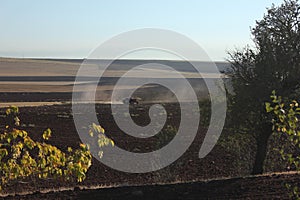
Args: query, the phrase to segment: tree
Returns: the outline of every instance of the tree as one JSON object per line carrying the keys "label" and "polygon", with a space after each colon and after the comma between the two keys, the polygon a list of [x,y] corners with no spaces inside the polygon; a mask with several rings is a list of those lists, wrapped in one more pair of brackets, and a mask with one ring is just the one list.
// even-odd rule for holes
{"label": "tree", "polygon": [[295,98],[299,95],[300,83],[300,8],[298,0],[285,0],[284,3],[277,7],[274,5],[268,9],[262,20],[256,22],[256,26],[252,29],[253,41],[255,45],[254,48],[246,47],[242,50],[238,50],[232,53],[229,53],[230,57],[231,69],[227,74],[231,77],[235,95],[231,96],[230,100],[232,108],[232,116],[234,116],[234,123],[239,129],[255,135],[257,146],[257,151],[252,174],[259,174],[263,172],[263,166],[267,151],[268,140],[272,133],[272,123],[266,112],[264,104],[269,98],[272,91],[276,90],[277,94],[290,98]]}

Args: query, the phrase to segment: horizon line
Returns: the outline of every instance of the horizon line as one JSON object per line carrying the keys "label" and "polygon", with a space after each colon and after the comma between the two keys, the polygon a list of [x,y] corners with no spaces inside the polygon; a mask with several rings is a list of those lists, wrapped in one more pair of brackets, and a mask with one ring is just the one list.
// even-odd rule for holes
{"label": "horizon line", "polygon": [[[190,61],[178,59],[164,59],[146,58],[148,59],[140,58],[124,58],[118,59],[104,58],[102,59],[89,59],[92,60],[114,60],[123,61],[121,60],[128,61],[168,61],[187,62],[205,62],[224,63],[229,63],[228,61],[224,60],[223,61],[219,60],[215,61],[211,60],[210,61],[200,60],[190,60]],[[88,58],[71,58],[51,57],[14,57],[0,56],[0,59],[7,59],[32,60],[79,60],[85,60]]]}

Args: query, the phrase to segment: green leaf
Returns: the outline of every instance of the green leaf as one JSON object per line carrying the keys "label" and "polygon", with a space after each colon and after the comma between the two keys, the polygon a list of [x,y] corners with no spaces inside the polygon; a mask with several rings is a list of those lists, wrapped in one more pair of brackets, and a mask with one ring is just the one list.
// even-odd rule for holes
{"label": "green leaf", "polygon": [[7,116],[8,115],[13,114],[18,114],[19,112],[19,110],[17,106],[12,106],[14,105],[10,106],[6,111]]}
{"label": "green leaf", "polygon": [[8,153],[7,149],[0,149],[0,155],[2,159],[3,157],[8,155]]}
{"label": "green leaf", "polygon": [[266,110],[268,113],[274,110],[271,106],[272,105],[268,102],[265,103]]}
{"label": "green leaf", "polygon": [[43,135],[43,139],[48,140],[49,140],[49,139],[51,136],[51,131],[48,127],[48,129],[44,131]]}

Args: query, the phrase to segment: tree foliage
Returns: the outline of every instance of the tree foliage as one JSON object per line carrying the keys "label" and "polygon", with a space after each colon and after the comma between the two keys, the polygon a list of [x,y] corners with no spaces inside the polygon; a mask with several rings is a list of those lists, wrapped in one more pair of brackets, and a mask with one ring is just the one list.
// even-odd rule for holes
{"label": "tree foliage", "polygon": [[252,30],[253,40],[255,45],[254,48],[246,47],[242,50],[238,50],[230,54],[231,70],[227,73],[231,77],[235,95],[231,97],[232,114],[234,123],[239,129],[255,135],[257,139],[257,146],[258,152],[256,157],[254,173],[262,173],[262,164],[265,157],[267,141],[272,132],[268,117],[265,110],[264,103],[267,101],[272,90],[276,90],[278,94],[291,98],[295,98],[299,94],[300,82],[300,6],[297,0],[286,0],[282,5],[277,7],[274,5],[268,9],[262,20],[256,22],[256,26]]}
{"label": "tree foliage", "polygon": [[[279,7],[272,6],[262,20],[256,22],[256,27],[251,30],[254,37],[255,48],[253,50],[248,46],[241,51],[237,51],[230,54],[231,58],[232,70],[230,74],[234,88],[236,94],[233,101],[236,106],[235,108],[239,110],[238,114],[242,121],[246,120],[250,127],[258,121],[257,116],[262,113],[264,116],[264,101],[268,100],[270,92],[275,89],[277,93],[287,97],[295,95],[295,91],[299,91],[300,81],[299,77],[300,73],[300,7],[297,1],[286,1]],[[254,116],[249,118],[249,114]]]}

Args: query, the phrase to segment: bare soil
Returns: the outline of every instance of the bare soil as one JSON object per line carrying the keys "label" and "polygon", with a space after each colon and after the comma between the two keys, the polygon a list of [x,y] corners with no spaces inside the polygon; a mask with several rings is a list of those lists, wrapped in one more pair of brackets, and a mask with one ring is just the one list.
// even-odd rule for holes
{"label": "bare soil", "polygon": [[[281,174],[253,177],[220,179],[220,177],[235,177],[239,175],[234,164],[237,158],[221,146],[217,145],[209,155],[203,159],[198,159],[198,154],[206,129],[200,127],[197,136],[193,143],[180,159],[169,166],[156,172],[141,174],[133,174],[117,171],[106,166],[97,160],[93,158],[93,164],[87,174],[87,178],[84,182],[79,184],[75,183],[57,182],[54,180],[27,180],[7,187],[2,194],[10,194],[35,193],[33,194],[6,197],[9,199],[93,199],[97,198],[120,199],[138,199],[142,198],[149,199],[205,199],[209,198],[214,199],[272,199],[277,198],[279,199],[288,198],[288,193],[284,185],[286,182],[291,183],[298,183],[300,176],[297,174]],[[53,137],[48,141],[64,150],[69,146],[76,148],[80,142],[79,136],[76,131],[72,117],[71,105],[68,104],[64,105],[59,105],[32,107],[20,107],[20,117],[24,129],[30,133],[32,137],[39,140],[43,130],[49,127],[53,130]],[[127,137],[117,126],[113,120],[109,104],[97,104],[96,109],[100,123],[107,130],[107,135],[115,141],[116,145],[130,151],[143,152],[147,152],[160,147],[156,146],[159,142],[158,138],[153,137],[149,139],[145,140]],[[141,125],[149,123],[148,110],[151,104],[133,105],[130,112],[134,114],[136,123]],[[169,124],[176,127],[180,119],[178,117],[179,105],[175,103],[163,104],[167,111]],[[1,108],[0,121],[4,120],[4,108]],[[51,190],[62,190],[64,187],[67,191],[55,192]],[[202,181],[208,179],[219,179],[221,180]],[[47,193],[40,193],[43,191]]]}

